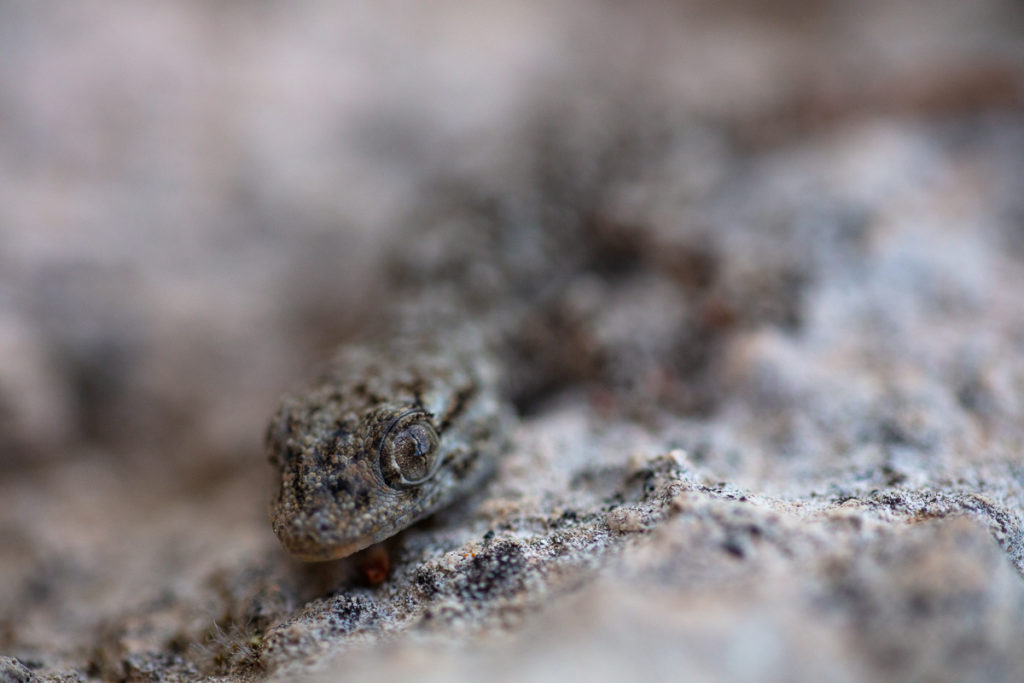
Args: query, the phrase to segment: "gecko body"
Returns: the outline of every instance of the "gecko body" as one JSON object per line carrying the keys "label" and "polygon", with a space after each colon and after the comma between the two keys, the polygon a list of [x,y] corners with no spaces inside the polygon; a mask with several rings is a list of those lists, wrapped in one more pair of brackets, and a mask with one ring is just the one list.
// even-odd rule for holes
{"label": "gecko body", "polygon": [[[464,209],[440,211],[440,219],[406,235],[389,255],[393,258],[385,268],[389,288],[381,298],[382,333],[362,342],[343,345],[314,381],[285,396],[266,431],[269,456],[278,473],[279,486],[269,508],[273,529],[285,548],[297,558],[314,561],[343,557],[385,539],[482,486],[509,439],[513,400],[544,384],[544,374],[535,372],[532,350],[521,344],[524,329],[537,330],[537,312],[547,308],[587,262],[593,241],[582,227],[571,221],[553,229],[549,220],[523,209],[545,203],[509,201],[483,211]],[[555,346],[565,346],[571,335],[550,331]]]}

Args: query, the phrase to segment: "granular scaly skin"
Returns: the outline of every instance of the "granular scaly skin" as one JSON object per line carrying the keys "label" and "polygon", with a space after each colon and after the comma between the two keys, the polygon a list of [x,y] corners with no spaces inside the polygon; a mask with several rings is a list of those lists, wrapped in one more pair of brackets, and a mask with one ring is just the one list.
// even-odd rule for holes
{"label": "granular scaly skin", "polygon": [[[339,559],[387,538],[476,489],[494,469],[512,413],[507,389],[521,379],[507,368],[507,338],[546,283],[560,278],[567,254],[586,251],[575,230],[548,231],[542,228],[478,223],[459,235],[466,249],[440,252],[438,259],[400,259],[396,266],[405,281],[384,317],[392,323],[385,334],[363,343],[342,346],[314,383],[287,396],[267,428],[266,441],[270,459],[279,472],[279,487],[269,509],[274,533],[291,554],[306,561]],[[411,423],[427,425],[437,438],[433,469],[422,483],[395,486],[395,470],[384,453],[389,433]],[[480,280],[475,279],[483,262],[493,269]],[[511,292],[502,298],[494,290]]]}
{"label": "granular scaly skin", "polygon": [[[425,339],[422,335],[405,332],[375,343],[343,347],[309,388],[286,396],[268,428],[267,440],[271,461],[279,470],[281,484],[269,510],[274,531],[290,553],[309,561],[339,559],[388,537],[472,491],[492,472],[501,446],[505,409],[496,392],[497,374],[482,340],[468,328],[459,328],[446,339]],[[437,435],[436,472],[419,486],[396,486],[388,480],[388,461],[382,461],[382,443],[397,420],[427,422]]]}

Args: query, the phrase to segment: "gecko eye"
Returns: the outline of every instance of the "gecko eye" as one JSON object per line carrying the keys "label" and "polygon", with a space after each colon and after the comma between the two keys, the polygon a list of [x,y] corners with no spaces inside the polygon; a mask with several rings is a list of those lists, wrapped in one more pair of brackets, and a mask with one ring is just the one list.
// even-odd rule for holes
{"label": "gecko eye", "polygon": [[381,471],[388,485],[394,488],[403,488],[417,486],[429,480],[435,473],[440,461],[438,454],[439,437],[421,410],[412,410],[398,416],[386,427],[379,451]]}

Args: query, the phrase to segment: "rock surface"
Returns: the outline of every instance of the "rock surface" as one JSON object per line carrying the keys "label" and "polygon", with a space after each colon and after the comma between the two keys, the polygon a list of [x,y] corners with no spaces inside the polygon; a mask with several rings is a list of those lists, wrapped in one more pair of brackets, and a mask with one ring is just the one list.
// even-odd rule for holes
{"label": "rock surface", "polygon": [[[688,1],[631,7],[561,3],[306,5],[35,3],[0,9],[0,444],[0,680],[159,680],[426,679],[609,680],[686,675],[691,680],[1024,680],[1024,667],[1024,30],[1024,6],[1008,0],[753,3]],[[465,247],[412,229],[440,211],[472,222],[495,196],[547,215],[586,216],[607,239],[605,262],[569,285],[557,311],[537,324],[535,351],[550,383],[529,397],[498,473],[485,488],[362,557],[306,565],[287,558],[266,521],[273,476],[262,449],[262,431],[279,395],[338,343],[357,336],[388,303],[389,263]]]}

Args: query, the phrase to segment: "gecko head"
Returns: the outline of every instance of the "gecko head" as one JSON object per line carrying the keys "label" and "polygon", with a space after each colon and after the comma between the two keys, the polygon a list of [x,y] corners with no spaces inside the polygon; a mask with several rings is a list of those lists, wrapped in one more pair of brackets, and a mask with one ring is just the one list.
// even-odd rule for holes
{"label": "gecko head", "polygon": [[385,403],[370,407],[362,416],[340,419],[324,405],[312,406],[286,401],[270,424],[267,441],[270,458],[280,471],[280,487],[269,511],[274,531],[287,550],[300,559],[316,561],[342,558],[390,536],[429,513],[435,507],[443,489],[435,479],[449,449],[444,447],[434,415],[417,405]]}

